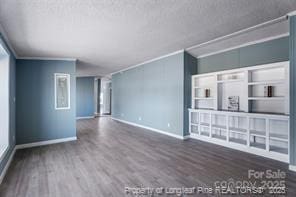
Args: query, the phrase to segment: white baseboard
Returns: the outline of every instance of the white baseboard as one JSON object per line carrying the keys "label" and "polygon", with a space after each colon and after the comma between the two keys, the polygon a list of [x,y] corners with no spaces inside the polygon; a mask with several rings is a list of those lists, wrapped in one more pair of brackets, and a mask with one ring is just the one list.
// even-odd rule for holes
{"label": "white baseboard", "polygon": [[0,176],[0,184],[1,184],[5,176],[10,165],[15,154],[16,150],[21,149],[33,147],[47,145],[59,143],[71,141],[77,140],[77,137],[68,137],[70,138],[65,138],[52,140],[37,142],[25,144],[16,145],[13,150]]}
{"label": "white baseboard", "polygon": [[3,170],[2,169],[2,173],[0,175],[0,186],[4,178],[11,163],[16,151],[16,147],[14,147],[12,152],[11,153],[7,162]]}
{"label": "white baseboard", "polygon": [[294,165],[289,165],[289,170],[296,172],[296,166]]}
{"label": "white baseboard", "polygon": [[185,140],[192,138],[190,136],[190,135],[187,135],[182,138]]}
{"label": "white baseboard", "polygon": [[67,138],[64,138],[52,140],[44,141],[37,142],[24,144],[16,145],[16,149],[21,149],[33,147],[47,145],[59,143],[71,141],[73,141],[77,140],[77,137],[71,137]]}
{"label": "white baseboard", "polygon": [[101,114],[100,113],[99,117],[111,117],[111,115]]}
{"label": "white baseboard", "polygon": [[166,131],[161,130],[146,126],[145,126],[131,122],[115,118],[112,117],[112,119],[123,123],[138,127],[153,131],[158,133],[166,135],[172,137],[183,140],[186,139],[187,136],[182,136],[170,133]]}
{"label": "white baseboard", "polygon": [[96,117],[94,116],[86,116],[84,117],[76,117],[77,120],[84,119],[91,119]]}

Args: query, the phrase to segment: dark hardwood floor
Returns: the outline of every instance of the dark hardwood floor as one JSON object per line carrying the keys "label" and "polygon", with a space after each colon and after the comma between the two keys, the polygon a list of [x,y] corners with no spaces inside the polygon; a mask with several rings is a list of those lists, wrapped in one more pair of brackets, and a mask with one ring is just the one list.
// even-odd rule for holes
{"label": "dark hardwood floor", "polygon": [[[85,197],[134,196],[125,192],[125,187],[188,187],[195,187],[199,186],[212,187],[216,181],[230,180],[237,181],[261,181],[261,179],[248,179],[247,174],[249,169],[264,171],[269,169],[274,171],[278,170],[286,172],[288,176],[284,179],[288,192],[281,196],[296,196],[296,173],[289,171],[287,164],[215,145],[195,140],[188,140],[184,141],[114,121],[107,117],[103,117],[90,120],[81,120],[77,121],[78,133],[78,140],[76,141],[20,150],[18,150],[3,182],[0,187],[0,197]],[[184,196],[203,196],[199,194],[190,195],[188,194]],[[207,196],[221,195],[216,193]],[[247,194],[243,196],[255,196]],[[237,194],[231,196],[241,196]],[[268,196],[264,194],[258,196]]]}

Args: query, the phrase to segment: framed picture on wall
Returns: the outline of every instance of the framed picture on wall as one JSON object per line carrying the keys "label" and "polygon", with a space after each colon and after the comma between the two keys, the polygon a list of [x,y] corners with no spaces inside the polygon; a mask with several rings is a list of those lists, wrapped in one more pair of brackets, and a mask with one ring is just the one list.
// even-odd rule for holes
{"label": "framed picture on wall", "polygon": [[55,109],[57,110],[61,110],[70,109],[70,76],[69,74],[55,73]]}

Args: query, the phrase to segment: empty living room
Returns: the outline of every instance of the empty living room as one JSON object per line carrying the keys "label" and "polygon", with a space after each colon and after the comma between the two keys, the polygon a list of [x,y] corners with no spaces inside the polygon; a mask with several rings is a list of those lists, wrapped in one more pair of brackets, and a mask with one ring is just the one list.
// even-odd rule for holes
{"label": "empty living room", "polygon": [[296,0],[25,0],[0,0],[0,197],[154,197],[169,196],[173,197],[218,196],[296,196]]}

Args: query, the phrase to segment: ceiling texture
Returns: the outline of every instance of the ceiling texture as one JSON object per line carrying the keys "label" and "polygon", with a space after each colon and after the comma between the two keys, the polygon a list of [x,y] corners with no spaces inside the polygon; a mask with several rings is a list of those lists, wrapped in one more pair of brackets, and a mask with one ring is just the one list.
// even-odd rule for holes
{"label": "ceiling texture", "polygon": [[[77,71],[79,75],[103,76],[157,57],[209,41],[255,25],[281,17],[292,11],[296,10],[296,0],[24,0],[0,0],[0,22],[11,45],[19,57],[74,58],[78,59]],[[268,36],[276,36],[288,32],[288,26],[286,20],[283,23],[254,32],[239,37],[198,48],[190,51],[195,56],[201,55],[255,40],[262,39]]]}

